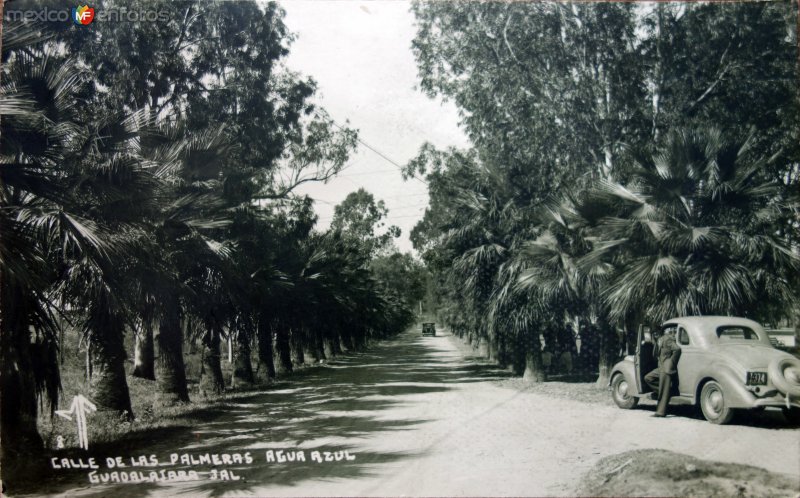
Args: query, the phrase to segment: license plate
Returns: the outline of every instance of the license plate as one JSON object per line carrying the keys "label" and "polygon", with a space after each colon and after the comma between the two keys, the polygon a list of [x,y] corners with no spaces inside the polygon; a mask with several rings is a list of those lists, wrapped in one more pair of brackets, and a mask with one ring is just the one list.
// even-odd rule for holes
{"label": "license plate", "polygon": [[767,373],[763,372],[747,372],[747,385],[767,385]]}

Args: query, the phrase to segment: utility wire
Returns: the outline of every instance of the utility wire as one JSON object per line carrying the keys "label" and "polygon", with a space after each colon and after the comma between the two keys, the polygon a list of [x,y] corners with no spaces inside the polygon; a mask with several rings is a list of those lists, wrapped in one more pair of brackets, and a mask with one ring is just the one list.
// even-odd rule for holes
{"label": "utility wire", "polygon": [[368,171],[356,173],[351,173],[343,175],[339,174],[335,175],[338,177],[345,177],[362,176],[375,174],[379,174],[389,172],[396,172],[396,169],[383,169],[385,170],[380,170]]}
{"label": "utility wire", "polygon": [[[394,219],[415,218],[420,218],[419,214],[414,215],[392,216],[391,215],[386,218],[387,221],[390,221]],[[319,219],[320,221],[325,220],[329,220],[333,218],[331,217],[320,217]]]}
{"label": "utility wire", "polygon": [[[393,165],[402,173],[405,174],[403,167],[369,144],[360,138],[355,138],[358,142],[366,147],[377,155]],[[426,181],[420,178],[415,174],[412,173],[411,177],[419,181],[427,186],[428,184]],[[333,125],[343,131],[344,131],[344,128],[334,121],[332,118],[328,117]]]}
{"label": "utility wire", "polygon": [[[397,168],[400,172],[404,174],[403,167],[377,149],[360,138],[356,137],[357,142],[361,144]],[[316,117],[322,119],[327,119],[337,128],[342,131],[345,131],[345,128],[341,126],[331,117],[329,115],[324,117],[320,116],[318,112],[315,109],[313,112]],[[411,177],[417,180],[427,186],[428,184],[425,180],[421,179],[417,175],[412,173]],[[290,105],[281,95],[275,95],[276,98],[284,102],[285,104]],[[342,171],[352,165],[347,165],[339,171]]]}

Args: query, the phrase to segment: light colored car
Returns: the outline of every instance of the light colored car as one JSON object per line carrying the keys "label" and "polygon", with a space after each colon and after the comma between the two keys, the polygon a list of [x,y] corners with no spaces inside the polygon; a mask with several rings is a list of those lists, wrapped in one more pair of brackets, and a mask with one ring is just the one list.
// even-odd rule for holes
{"label": "light colored car", "polygon": [[[791,423],[800,423],[800,359],[773,347],[765,330],[756,322],[748,319],[721,316],[675,318],[667,321],[660,327],[660,332],[673,328],[676,332],[676,339],[682,351],[678,364],[678,386],[671,403],[699,405],[705,418],[712,423],[723,424],[731,421],[735,410],[754,410],[780,406]],[[640,398],[653,396],[652,390],[643,381],[645,375],[658,365],[653,353],[654,345],[649,333],[639,330],[635,355],[627,356],[613,367],[610,378],[610,385],[613,399],[620,408],[629,409],[635,407]]]}

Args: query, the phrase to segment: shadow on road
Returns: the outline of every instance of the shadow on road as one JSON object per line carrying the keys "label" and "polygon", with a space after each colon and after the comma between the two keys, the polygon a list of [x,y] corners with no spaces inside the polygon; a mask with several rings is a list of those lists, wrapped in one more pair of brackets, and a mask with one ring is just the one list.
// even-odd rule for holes
{"label": "shadow on road", "polygon": [[[26,492],[40,494],[79,491],[81,496],[142,496],[157,488],[170,495],[176,492],[214,496],[230,493],[246,493],[254,487],[263,488],[272,485],[301,485],[306,481],[365,477],[372,474],[378,465],[420,455],[416,453],[383,453],[367,450],[360,443],[411,429],[427,421],[422,419],[398,419],[393,417],[393,408],[415,401],[414,396],[451,390],[459,383],[482,382],[508,377],[508,373],[488,365],[475,364],[436,347],[437,341],[447,341],[445,337],[421,338],[411,330],[394,339],[376,344],[368,352],[345,355],[321,366],[303,370],[278,383],[270,391],[234,398],[224,406],[192,414],[193,419],[201,421],[194,426],[144,431],[118,443],[91,446],[91,455],[74,452],[70,455],[56,452],[55,456],[94,457],[100,463],[107,457],[122,456],[125,461],[140,455],[156,455],[160,462],[169,462],[171,454],[251,454],[252,464],[194,467],[197,471],[209,472],[211,468],[230,470],[242,479],[237,481],[204,480],[174,484],[175,488],[153,483],[98,484],[90,488],[86,470],[52,471]],[[305,462],[268,462],[267,450],[304,451]],[[356,459],[321,463],[310,461],[311,451],[348,452]],[[156,470],[189,471],[192,466],[177,464],[167,467],[134,469],[130,467],[121,470]],[[111,471],[101,465],[100,473]]]}
{"label": "shadow on road", "polygon": [[[781,430],[793,430],[797,428],[787,420],[779,409],[766,409],[761,411],[753,410],[740,410],[736,411],[733,420],[727,425],[738,426],[742,426]],[[667,418],[678,417],[697,420],[705,422],[705,419],[699,407],[686,404],[680,405],[669,405],[667,412]],[[646,401],[638,406],[634,409],[655,413],[656,401]]]}

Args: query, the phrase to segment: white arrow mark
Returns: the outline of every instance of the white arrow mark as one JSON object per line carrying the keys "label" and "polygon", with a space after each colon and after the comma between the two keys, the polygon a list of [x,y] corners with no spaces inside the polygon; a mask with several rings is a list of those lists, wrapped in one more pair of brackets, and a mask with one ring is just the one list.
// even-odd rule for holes
{"label": "white arrow mark", "polygon": [[88,440],[87,423],[86,414],[97,411],[96,406],[83,395],[78,395],[74,397],[69,410],[58,410],[54,413],[70,421],[73,419],[70,415],[75,415],[76,419],[79,443],[83,449],[88,450]]}

